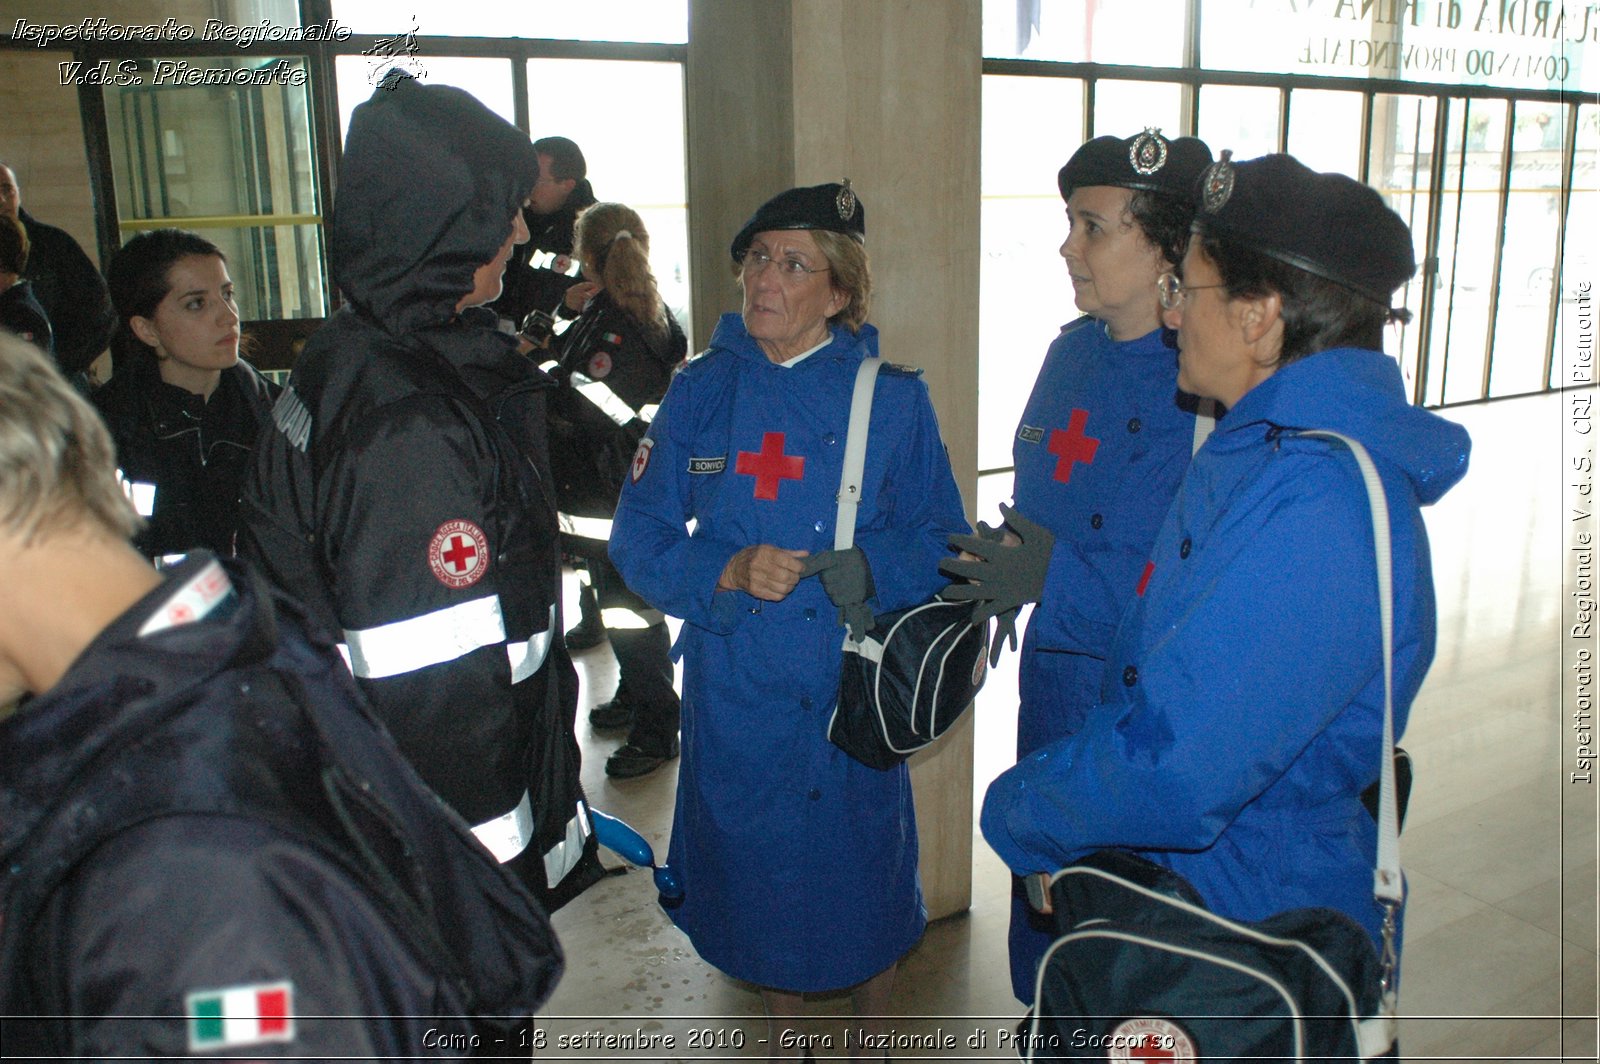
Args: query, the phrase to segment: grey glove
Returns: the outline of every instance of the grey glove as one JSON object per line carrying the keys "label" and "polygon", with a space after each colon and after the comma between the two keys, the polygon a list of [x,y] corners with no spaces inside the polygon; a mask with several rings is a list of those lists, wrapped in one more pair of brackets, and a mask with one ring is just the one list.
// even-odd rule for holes
{"label": "grey glove", "polygon": [[846,549],[817,552],[806,557],[799,579],[818,574],[830,601],[839,608],[839,620],[850,629],[851,638],[857,641],[863,640],[874,621],[873,611],[865,603],[876,591],[867,558],[858,546]]}
{"label": "grey glove", "polygon": [[[1008,641],[1012,652],[1017,651],[1018,643],[1015,623],[1021,607],[1017,607],[995,615],[996,625],[990,642],[989,663],[991,668],[996,667],[1005,645]],[[1003,528],[990,526],[980,520],[977,526],[977,537],[990,542],[1003,543],[1005,533]]]}
{"label": "grey glove", "polygon": [[[1003,503],[1000,508],[1006,523],[1021,540],[1019,545],[1009,546],[993,538],[994,529],[985,535],[980,525],[980,535],[956,535],[949,538],[950,546],[978,557],[976,561],[952,558],[941,561],[939,569],[948,575],[968,579],[971,583],[951,585],[942,595],[951,601],[974,601],[973,623],[982,624],[991,618],[1016,611],[1026,603],[1038,601],[1045,582],[1054,541],[1054,535]],[[1014,635],[1014,622],[1001,624]]]}

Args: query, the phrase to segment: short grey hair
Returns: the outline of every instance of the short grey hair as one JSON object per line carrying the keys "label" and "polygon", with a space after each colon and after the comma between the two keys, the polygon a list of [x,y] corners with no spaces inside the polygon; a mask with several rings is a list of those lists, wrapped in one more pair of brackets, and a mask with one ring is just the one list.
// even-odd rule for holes
{"label": "short grey hair", "polygon": [[0,330],[0,525],[27,543],[53,532],[98,525],[122,538],[131,538],[143,525],[118,480],[113,440],[97,412],[78,394],[40,350],[12,335]]}

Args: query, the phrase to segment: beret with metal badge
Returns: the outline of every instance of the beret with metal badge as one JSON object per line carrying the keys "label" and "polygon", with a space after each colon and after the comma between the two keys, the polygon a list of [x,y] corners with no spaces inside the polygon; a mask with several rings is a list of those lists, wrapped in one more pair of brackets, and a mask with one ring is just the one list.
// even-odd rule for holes
{"label": "beret with metal badge", "polygon": [[749,246],[755,234],[763,231],[804,229],[825,230],[846,234],[864,243],[864,208],[847,179],[843,182],[793,188],[777,195],[762,205],[739,232],[731,244],[731,255],[737,260]]}
{"label": "beret with metal badge", "polygon": [[1157,128],[1152,127],[1135,136],[1126,138],[1100,136],[1082,145],[1058,172],[1058,187],[1064,201],[1076,187],[1109,186],[1166,193],[1193,202],[1196,179],[1212,160],[1212,152],[1203,141],[1193,137],[1165,138]]}
{"label": "beret with metal badge", "polygon": [[1235,164],[1228,150],[1206,170],[1198,186],[1201,205],[1195,227],[1238,242],[1268,256],[1338,284],[1388,307],[1393,293],[1412,277],[1416,271],[1411,232],[1402,218],[1385,204],[1378,191],[1343,174],[1314,172],[1289,154],[1273,154]]}

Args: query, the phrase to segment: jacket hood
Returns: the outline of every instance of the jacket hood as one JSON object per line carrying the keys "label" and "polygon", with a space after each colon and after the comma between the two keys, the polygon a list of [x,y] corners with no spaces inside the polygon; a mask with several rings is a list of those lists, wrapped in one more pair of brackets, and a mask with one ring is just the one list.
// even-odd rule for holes
{"label": "jacket hood", "polygon": [[1284,428],[1333,430],[1361,441],[1377,460],[1405,473],[1422,504],[1434,503],[1466,474],[1471,443],[1465,428],[1408,402],[1397,361],[1378,351],[1346,348],[1324,351],[1285,366],[1243,397],[1217,427],[1231,430],[1262,420]]}
{"label": "jacket hood", "polygon": [[512,220],[538,179],[538,159],[528,138],[465,91],[450,86],[422,84],[397,72],[384,79],[370,99],[356,108],[349,127],[332,218],[330,258],[333,278],[348,299],[392,334],[441,323],[454,316],[457,303],[473,288],[473,272],[492,259],[512,230]]}

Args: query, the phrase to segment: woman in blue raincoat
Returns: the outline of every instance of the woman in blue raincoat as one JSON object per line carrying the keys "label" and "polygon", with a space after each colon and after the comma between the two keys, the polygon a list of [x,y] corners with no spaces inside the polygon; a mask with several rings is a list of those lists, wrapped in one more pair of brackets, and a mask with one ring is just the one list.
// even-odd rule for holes
{"label": "woman in blue raincoat", "polygon": [[[1392,526],[1395,730],[1399,733],[1433,656],[1436,606],[1421,506],[1435,502],[1465,474],[1470,444],[1461,427],[1409,404],[1397,363],[1380,350],[1386,323],[1409,318],[1389,300],[1415,271],[1410,231],[1376,192],[1342,175],[1314,173],[1286,154],[1234,164],[1225,153],[1203,178],[1201,210],[1179,275],[1161,278],[1166,321],[1179,332],[1180,388],[1218,400],[1228,410],[1192,461],[1112,643],[1100,697],[1079,733],[1035,751],[989,786],[980,822],[985,837],[1015,873],[1049,872],[1101,847],[1131,850],[1186,877],[1213,912],[1249,922],[1297,907],[1342,909],[1381,945],[1381,913],[1372,900],[1377,828],[1360,797],[1381,771],[1384,681],[1371,516],[1359,470],[1343,445],[1300,433],[1327,429],[1358,440],[1368,449],[1384,484]],[[982,563],[963,567],[982,580]]]}
{"label": "woman in blue raincoat", "polygon": [[926,920],[917,875],[918,849],[910,783],[905,766],[881,772],[854,761],[825,738],[837,691],[846,616],[854,623],[928,599],[944,582],[938,570],[948,536],[967,527],[926,387],[915,371],[884,367],[872,413],[855,548],[831,551],[853,381],[862,358],[877,357],[878,333],[865,322],[870,291],[862,206],[847,183],[791,189],[762,206],[731,244],[744,295],[743,314],[723,317],[707,350],[678,374],[640,446],[617,507],[611,555],[629,585],[655,607],[685,620],[677,650],[684,663],[682,758],[669,864],[680,876],[685,897],[670,913],[707,962],[761,987],[777,1055],[778,1018],[798,1012],[804,992],[852,988],[856,1011],[866,1018],[885,1014],[896,962],[920,936]]}

